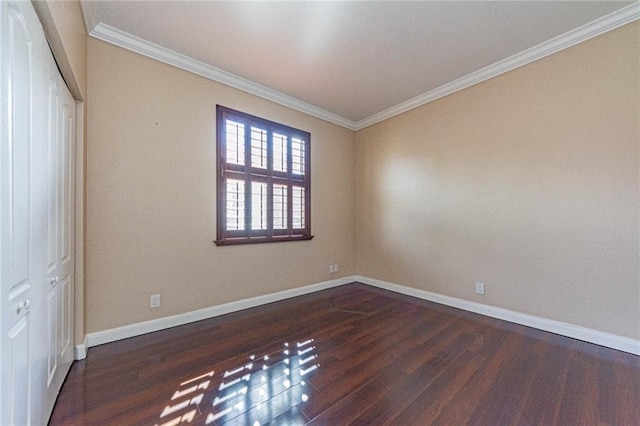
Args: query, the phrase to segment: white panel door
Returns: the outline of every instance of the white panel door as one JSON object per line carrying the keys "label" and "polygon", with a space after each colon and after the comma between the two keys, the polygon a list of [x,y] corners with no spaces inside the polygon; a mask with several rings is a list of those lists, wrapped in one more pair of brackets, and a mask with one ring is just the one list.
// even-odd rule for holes
{"label": "white panel door", "polygon": [[49,82],[49,126],[47,158],[48,169],[47,226],[47,277],[48,287],[46,324],[47,332],[47,385],[45,407],[45,413],[50,413],[67,372],[73,360],[72,328],[73,324],[74,252],[73,236],[74,212],[74,202],[75,102],[64,81],[55,71]]}
{"label": "white panel door", "polygon": [[33,248],[32,228],[37,221],[33,214],[33,208],[37,201],[35,195],[37,188],[32,176],[34,165],[31,110],[33,85],[34,49],[31,30],[33,17],[16,4],[9,4],[2,2],[2,97],[1,208],[1,232],[2,236],[1,259],[2,265],[1,280],[1,337],[2,349],[1,376],[2,390],[0,423],[4,425],[31,425],[33,367],[31,341],[32,325],[30,307],[35,284],[34,272],[35,262]]}
{"label": "white panel door", "polygon": [[0,106],[1,110],[0,187],[0,264],[0,425],[35,425],[46,424],[57,395],[72,361],[72,351],[74,268],[74,202],[75,102],[60,75],[31,2],[0,0]]}

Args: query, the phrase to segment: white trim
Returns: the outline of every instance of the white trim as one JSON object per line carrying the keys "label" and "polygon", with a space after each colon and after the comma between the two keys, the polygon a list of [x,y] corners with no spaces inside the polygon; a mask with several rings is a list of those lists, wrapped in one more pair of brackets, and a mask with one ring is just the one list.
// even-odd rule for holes
{"label": "white trim", "polygon": [[640,340],[638,340],[570,324],[470,301],[367,277],[356,275],[342,278],[228,303],[181,314],[88,334],[83,344],[75,346],[74,357],[77,360],[86,358],[87,348],[139,335],[161,330],[282,300],[331,288],[354,282],[358,282],[402,294],[468,311],[576,339],[637,355],[640,355]]}
{"label": "white trim", "polygon": [[74,349],[74,360],[81,360],[86,358],[88,345],[88,336],[85,336],[84,342],[81,344],[75,346]]}
{"label": "white trim", "polygon": [[[83,301],[84,297],[84,194],[84,102],[76,100],[76,129],[75,152],[75,197],[74,214],[75,218],[74,229],[74,260],[73,305],[73,330],[74,335],[78,327],[84,329]],[[86,335],[83,343],[74,347],[74,359],[78,360],[86,358]]]}
{"label": "white trim", "polygon": [[165,329],[214,317],[290,298],[339,286],[353,282],[353,277],[346,277],[323,282],[283,291],[250,298],[176,315],[124,326],[99,332],[87,334],[87,347],[91,347],[135,336]]}
{"label": "white trim", "polygon": [[97,24],[94,11],[93,5],[93,1],[88,1],[82,0],[79,2],[83,18],[86,31],[89,36]]}
{"label": "white trim", "polygon": [[391,291],[476,313],[527,326],[561,335],[633,354],[640,355],[640,340],[633,339],[613,334],[574,325],[492,306],[434,293],[423,290],[362,276],[355,276],[353,280],[366,284]]}
{"label": "white trim", "polygon": [[397,105],[355,123],[355,130],[359,130],[459,91],[548,56],[634,21],[640,19],[640,2],[636,2],[596,20],[528,49],[458,79]]}
{"label": "white trim", "polygon": [[640,19],[640,2],[636,2],[589,23],[507,58],[404,102],[356,122],[261,85],[140,38],[100,22],[96,23],[91,2],[81,1],[81,5],[88,35],[95,38],[235,88],[351,130],[357,131],[410,110],[444,97],[575,45],[634,21]]}
{"label": "white trim", "polygon": [[98,39],[193,73],[279,104],[343,127],[354,130],[354,122],[338,115],[309,104],[277,91],[189,57],[102,23],[98,23],[90,33],[91,36]]}

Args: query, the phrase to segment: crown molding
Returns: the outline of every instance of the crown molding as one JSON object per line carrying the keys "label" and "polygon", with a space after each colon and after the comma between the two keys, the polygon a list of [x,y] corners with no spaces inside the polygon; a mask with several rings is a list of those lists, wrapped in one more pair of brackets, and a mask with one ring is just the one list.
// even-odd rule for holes
{"label": "crown molding", "polygon": [[244,78],[217,68],[112,27],[103,23],[96,23],[91,2],[80,1],[88,34],[95,38],[218,82],[351,130],[357,131],[492,78],[553,54],[634,21],[640,19],[640,2],[636,2],[603,17],[500,61],[392,107],[356,122],[312,105]]}
{"label": "crown molding", "polygon": [[86,1],[82,0],[79,2],[83,18],[86,31],[89,36],[91,33],[97,24],[96,20],[92,1]]}
{"label": "crown molding", "polygon": [[351,130],[355,130],[355,122],[302,101],[249,80],[207,64],[166,48],[102,23],[98,23],[90,33],[92,37],[176,67],[209,79],[243,91],[329,122]]}
{"label": "crown molding", "polygon": [[640,2],[636,2],[612,13],[568,32],[481,69],[416,97],[357,122],[355,126],[356,131],[367,127],[464,89],[553,54],[629,23],[640,19]]}

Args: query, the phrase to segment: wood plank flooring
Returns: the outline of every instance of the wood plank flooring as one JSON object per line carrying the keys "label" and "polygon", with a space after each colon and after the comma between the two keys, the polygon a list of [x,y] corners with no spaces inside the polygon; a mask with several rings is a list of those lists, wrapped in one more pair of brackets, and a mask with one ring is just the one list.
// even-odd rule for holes
{"label": "wood plank flooring", "polygon": [[187,325],[91,348],[86,359],[73,364],[51,417],[50,425],[223,425],[344,425],[348,424],[439,425],[640,425],[640,357],[633,355],[355,283]]}

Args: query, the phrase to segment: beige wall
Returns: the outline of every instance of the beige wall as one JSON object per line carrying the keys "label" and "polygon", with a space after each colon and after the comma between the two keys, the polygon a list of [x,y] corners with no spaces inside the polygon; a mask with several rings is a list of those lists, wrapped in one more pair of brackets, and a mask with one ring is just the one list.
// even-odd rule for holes
{"label": "beige wall", "polygon": [[46,32],[48,41],[56,58],[59,67],[72,94],[76,100],[85,100],[87,84],[87,58],[86,54],[87,36],[79,1],[75,0],[67,0],[61,1],[57,0],[33,1],[34,7]]}
{"label": "beige wall", "polygon": [[[640,339],[640,55],[640,25],[635,23],[363,130],[354,133],[259,98],[92,39],[88,43],[87,259],[87,332],[93,332],[332,279],[357,274],[633,338]],[[232,247],[215,247],[215,104],[223,105],[312,132],[312,210],[314,241]],[[152,292],[162,294],[162,308],[149,310],[147,300]],[[473,293],[475,281],[485,282],[488,294],[479,297]],[[340,263],[340,274],[328,275],[329,263]]]}
{"label": "beige wall", "polygon": [[[640,27],[637,22],[356,133],[357,272],[362,275],[633,338],[640,339],[639,220],[640,68]],[[475,281],[486,283],[486,296],[474,295]]]}
{"label": "beige wall", "polygon": [[[86,273],[87,332],[94,332],[337,278],[355,274],[353,132],[245,93],[91,38],[88,43],[88,103]],[[215,247],[216,230],[215,109],[216,103],[310,132],[312,152],[312,233],[316,236],[312,241],[237,246]],[[149,310],[149,296],[153,293],[161,293],[161,308]],[[327,270],[330,263],[340,264],[340,273],[330,275]]]}

